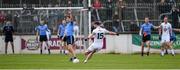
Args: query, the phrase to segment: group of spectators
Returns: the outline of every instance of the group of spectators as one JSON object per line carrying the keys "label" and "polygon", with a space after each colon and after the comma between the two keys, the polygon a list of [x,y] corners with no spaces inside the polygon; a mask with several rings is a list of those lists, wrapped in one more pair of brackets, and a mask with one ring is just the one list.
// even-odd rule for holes
{"label": "group of spectators", "polygon": [[[130,19],[125,19],[128,17],[132,18],[130,20],[132,21],[129,21],[129,25],[131,26],[132,23],[133,26],[136,25],[136,22],[134,17],[127,16],[128,12],[125,11],[128,6],[129,0],[105,0],[107,1],[99,0],[92,0],[92,21],[104,21],[109,20],[114,24],[112,24],[115,29],[115,30],[113,31],[117,31],[116,29],[118,29],[118,31],[123,31],[122,30],[121,22],[124,20],[128,20]],[[172,25],[175,29],[176,28],[180,27],[179,22],[180,22],[179,13],[179,8],[177,4],[176,5],[176,0],[158,0],[160,1],[155,1],[157,5],[155,6],[157,6],[157,10],[159,13],[160,14],[172,12],[171,13],[170,15],[172,20],[171,19]],[[8,19],[12,17],[11,14],[9,17],[8,12],[6,13],[7,15],[1,11],[0,16],[0,23],[2,23],[6,20],[4,19]],[[64,2],[60,0],[60,2],[64,3],[69,7],[73,7],[75,3],[76,2],[72,0],[68,0]],[[153,1],[143,0],[137,0],[139,4],[140,3],[153,3]],[[83,3],[84,0],[78,0],[78,2]],[[132,26],[132,29],[131,28],[131,27],[130,26],[130,31],[131,30],[134,30]],[[36,20],[37,16],[34,16],[35,20]],[[50,7],[51,7],[51,4],[47,5]],[[137,28],[135,27],[134,27],[135,29]],[[27,11],[30,12],[32,11]],[[167,16],[166,14],[165,16]],[[54,28],[53,30],[55,30]],[[7,17],[9,18],[6,18]]]}
{"label": "group of spectators", "polygon": [[[117,28],[120,32],[122,31],[121,24],[123,20],[130,20],[125,18],[130,17],[130,16],[124,15],[129,13],[125,11],[126,9],[127,7],[128,9],[129,3],[128,5],[129,1],[127,0],[108,0],[104,2],[103,0],[93,0],[92,5],[93,9],[92,14],[92,21],[105,21],[110,20],[112,22],[112,26],[111,26],[113,31],[117,31]],[[160,18],[164,18],[164,16],[170,16],[171,21],[172,23],[172,27],[176,28],[180,27],[180,16],[179,18],[180,14],[180,13],[178,5],[176,2],[179,2],[175,0],[160,0],[158,1],[154,0],[156,1],[151,0],[153,1],[147,0],[137,0],[137,3],[141,3],[146,4],[146,3],[151,4],[155,3],[157,8],[156,9],[157,11],[155,12],[159,12],[160,15],[159,16],[162,14],[167,13],[171,13],[167,15],[164,15]],[[132,17],[129,22],[130,27],[130,31],[136,31],[140,28],[138,28],[138,24],[136,22],[135,18]],[[152,16],[147,14],[146,16]],[[157,20],[159,20],[158,17]],[[104,10],[106,11],[101,11]],[[140,18],[139,20],[141,20]]]}

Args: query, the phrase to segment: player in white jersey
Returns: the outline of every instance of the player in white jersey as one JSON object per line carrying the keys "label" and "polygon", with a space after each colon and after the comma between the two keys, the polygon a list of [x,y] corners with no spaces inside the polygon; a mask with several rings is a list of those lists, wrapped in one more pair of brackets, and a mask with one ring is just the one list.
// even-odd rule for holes
{"label": "player in white jersey", "polygon": [[86,59],[85,58],[84,63],[88,63],[86,62],[91,58],[94,53],[102,49],[103,45],[103,39],[105,38],[105,34],[119,35],[117,33],[113,32],[111,32],[107,30],[104,28],[100,27],[101,23],[97,22],[96,23],[95,21],[94,26],[97,28],[93,30],[92,34],[89,35],[88,39],[94,38],[94,41],[90,46],[85,53]]}
{"label": "player in white jersey", "polygon": [[161,56],[164,56],[164,50],[165,48],[169,48],[171,50],[173,57],[175,55],[174,50],[173,50],[170,42],[170,38],[172,35],[172,27],[170,23],[168,22],[168,18],[166,17],[165,16],[164,21],[165,22],[161,23],[159,33],[160,36],[161,34]]}

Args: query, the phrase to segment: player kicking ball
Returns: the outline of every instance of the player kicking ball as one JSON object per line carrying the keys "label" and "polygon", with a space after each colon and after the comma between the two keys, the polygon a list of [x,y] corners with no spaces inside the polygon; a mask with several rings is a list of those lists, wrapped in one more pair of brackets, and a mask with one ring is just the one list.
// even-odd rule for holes
{"label": "player kicking ball", "polygon": [[164,53],[165,49],[170,49],[173,56],[175,56],[174,50],[173,49],[171,45],[170,38],[172,35],[172,27],[170,23],[168,21],[168,17],[165,17],[164,20],[163,24],[162,22],[160,26],[159,34],[161,37],[161,56],[164,56]]}
{"label": "player kicking ball", "polygon": [[145,17],[145,23],[142,25],[141,26],[140,30],[139,35],[142,36],[142,41],[141,46],[142,44],[141,52],[141,56],[145,55],[144,54],[144,45],[145,43],[148,49],[147,50],[147,56],[149,56],[150,50],[150,44],[151,34],[151,30],[154,28],[155,29],[159,28],[153,25],[151,25],[153,24],[149,22],[149,18],[147,17]]}
{"label": "player kicking ball", "polygon": [[103,39],[105,38],[105,34],[118,35],[117,33],[108,31],[105,29],[99,26],[102,24],[99,22],[95,22],[94,24],[94,28],[95,27],[97,28],[93,30],[92,34],[89,35],[87,39],[85,39],[86,42],[88,38],[89,39],[94,38],[94,41],[91,45],[87,50],[85,53],[86,59],[85,57],[84,63],[88,63],[86,62],[92,57],[95,52],[97,52],[102,49],[103,45]]}

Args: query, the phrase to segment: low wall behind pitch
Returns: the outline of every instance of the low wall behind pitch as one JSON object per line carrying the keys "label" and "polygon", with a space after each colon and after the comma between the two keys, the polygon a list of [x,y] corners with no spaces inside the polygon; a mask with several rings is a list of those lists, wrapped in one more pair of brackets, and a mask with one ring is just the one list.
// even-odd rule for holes
{"label": "low wall behind pitch", "polygon": [[[127,54],[132,53],[139,53],[141,49],[140,45],[141,41],[141,37],[137,34],[121,34],[118,36],[107,35],[105,40],[104,43],[105,43],[104,48],[98,53],[123,53]],[[17,54],[39,54],[40,48],[39,50],[38,43],[36,40],[35,35],[16,35],[12,38],[14,38],[15,52]],[[47,43],[50,45],[51,51],[53,54],[57,54],[60,53],[60,49],[62,49],[61,45],[60,47],[61,42],[62,41],[58,40],[56,36],[53,36],[51,40]],[[158,35],[152,35],[151,38],[151,50],[149,50],[153,53],[159,53],[160,51],[160,41],[158,39]],[[80,40],[75,43],[79,46],[76,51],[78,53],[83,53],[85,50],[83,42],[85,41],[81,40]],[[176,35],[177,40],[173,45],[173,46],[175,49],[176,53],[180,53],[180,35]],[[3,36],[0,36],[0,54],[4,54],[5,50],[4,36],[3,38]],[[8,53],[10,54],[12,53],[10,44],[8,48]],[[46,49],[45,51],[44,49],[44,53],[47,53]],[[144,49],[147,50],[147,48]]]}
{"label": "low wall behind pitch", "polygon": [[[102,51],[106,51],[107,53],[111,52],[112,53],[126,53],[124,54],[131,53],[137,53],[141,52],[141,37],[137,34],[122,34],[118,36],[107,36],[106,39],[106,47],[108,48]],[[160,43],[159,36],[156,34],[152,34],[151,39],[151,44],[150,42],[151,48],[150,52],[153,53],[159,53],[160,51]],[[180,34],[177,34],[176,36],[176,40],[173,44],[173,48],[175,49],[175,53],[180,53]],[[145,52],[147,50],[146,46],[145,48]]]}

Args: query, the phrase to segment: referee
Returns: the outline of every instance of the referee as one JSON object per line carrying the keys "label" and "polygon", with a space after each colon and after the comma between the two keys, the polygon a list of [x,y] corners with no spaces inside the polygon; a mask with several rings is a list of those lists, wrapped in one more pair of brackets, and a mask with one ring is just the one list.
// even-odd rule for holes
{"label": "referee", "polygon": [[5,36],[4,43],[5,41],[5,54],[7,54],[7,49],[9,41],[10,42],[12,47],[12,51],[14,55],[14,50],[13,37],[14,30],[13,26],[12,26],[10,21],[7,21],[5,26],[3,28],[3,33]]}

